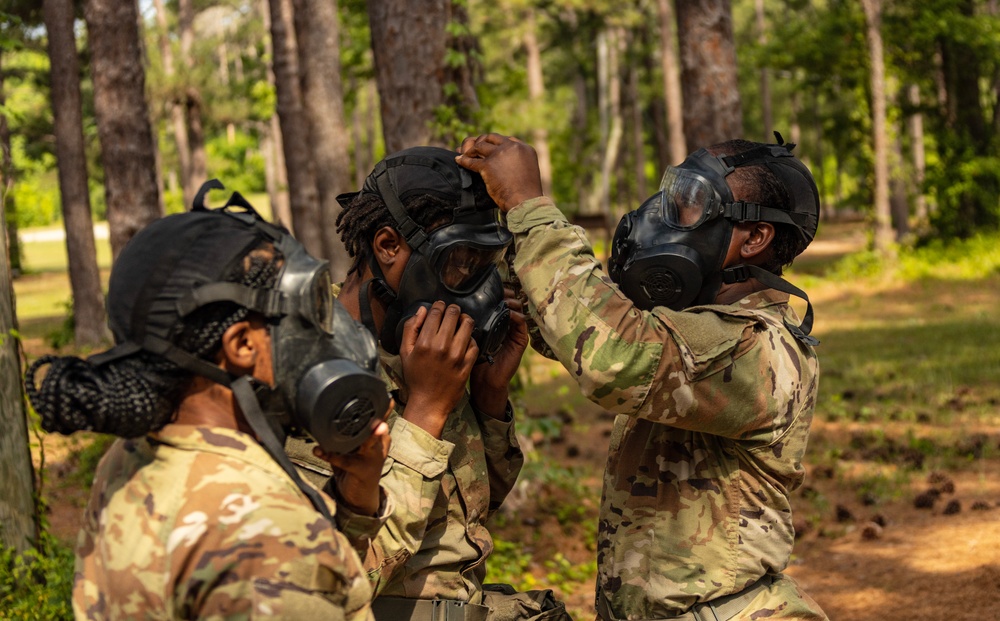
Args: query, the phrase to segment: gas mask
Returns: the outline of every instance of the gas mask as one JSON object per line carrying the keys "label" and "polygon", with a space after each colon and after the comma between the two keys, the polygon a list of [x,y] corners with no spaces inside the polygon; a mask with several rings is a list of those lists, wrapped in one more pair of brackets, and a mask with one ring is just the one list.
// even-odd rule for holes
{"label": "gas mask", "polygon": [[[472,184],[482,185],[481,178],[455,164],[453,152],[433,147],[417,147],[389,156],[379,163],[366,180],[362,192],[379,195],[412,251],[396,292],[390,289],[376,260],[372,256],[370,265],[375,276],[371,292],[386,304],[386,317],[378,340],[388,353],[398,354],[405,322],[422,306],[428,308],[437,300],[457,305],[475,321],[473,337],[479,348],[481,361],[490,361],[501,350],[509,329],[510,313],[504,301],[503,285],[497,268],[513,236],[499,225],[496,204],[476,205]],[[407,214],[402,201],[419,194],[430,194],[457,203],[450,219],[428,233]],[[360,295],[363,322],[373,329],[368,298],[368,287],[362,287]],[[351,201],[356,195],[349,194],[338,198]]]}
{"label": "gas mask", "polygon": [[[723,283],[741,282],[753,277],[769,287],[808,299],[805,293],[773,273],[752,265],[723,266],[736,222],[757,221],[792,224],[798,232],[802,249],[811,241],[816,229],[818,214],[818,192],[809,170],[791,154],[792,145],[783,145],[779,137],[777,145],[763,145],[733,156],[713,156],[705,149],[699,149],[678,166],[666,169],[658,192],[622,218],[615,232],[608,269],[610,277],[639,308],[649,310],[657,306],[680,310],[696,305],[713,303]],[[761,165],[770,169],[784,186],[791,198],[792,211],[737,200],[725,180],[737,167]],[[819,342],[808,336],[812,323],[811,303],[802,324],[788,327],[796,337],[811,344]]]}
{"label": "gas mask", "polygon": [[[219,282],[203,284],[177,302],[182,317],[205,304],[222,301],[236,302],[269,319],[274,383],[270,387],[254,381],[255,395],[276,435],[283,441],[285,432],[298,435],[306,431],[326,453],[343,454],[351,452],[368,438],[388,407],[389,399],[384,383],[376,372],[378,360],[375,341],[333,297],[328,262],[314,259],[298,241],[285,232],[263,221],[255,212],[235,213],[223,211],[225,215],[245,221],[272,242],[284,259],[275,289],[254,289],[233,283]],[[234,204],[253,210],[238,193],[223,210]]]}

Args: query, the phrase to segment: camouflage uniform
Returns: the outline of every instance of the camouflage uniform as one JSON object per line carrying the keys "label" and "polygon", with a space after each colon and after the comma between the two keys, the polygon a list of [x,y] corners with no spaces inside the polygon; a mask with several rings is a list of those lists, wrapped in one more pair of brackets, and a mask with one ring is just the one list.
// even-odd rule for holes
{"label": "camouflage uniform", "polygon": [[[467,392],[448,419],[439,440],[401,417],[407,395],[399,357],[382,352],[382,370],[387,383],[394,392],[397,407],[387,419],[391,428],[391,444],[380,483],[394,499],[395,509],[372,542],[364,561],[377,596],[456,600],[480,604],[483,597],[482,587],[486,572],[485,560],[493,550],[492,538],[484,523],[498,509],[516,481],[523,462],[509,405],[506,420],[498,420],[474,410]],[[329,466],[311,457],[311,452],[291,440],[285,445],[293,461],[317,482],[316,473],[329,477]],[[350,515],[343,507],[340,513]]]}
{"label": "camouflage uniform", "polygon": [[[244,433],[223,428],[171,424],[144,438],[117,441],[99,465],[78,543],[73,603],[77,619],[167,619],[186,618],[247,619],[258,618],[293,619],[316,618],[350,621],[370,620],[371,589],[358,558],[347,539],[314,510],[309,501],[257,442]],[[378,529],[382,519],[367,518],[369,532]]]}
{"label": "camouflage uniform", "polygon": [[731,305],[708,305],[677,312],[659,306],[651,312],[639,311],[601,269],[581,228],[571,226],[549,198],[531,199],[507,214],[508,227],[515,235],[516,257],[513,265],[530,302],[529,311],[553,351],[591,400],[617,415],[606,469],[598,538],[598,587],[608,597],[610,616],[623,619],[661,619],[686,612],[696,604],[737,593],[770,573],[775,582],[763,588],[735,618],[826,619],[822,611],[790,578],[780,574],[789,561],[794,535],[788,496],[803,480],[802,462],[817,392],[818,364],[814,351],[795,340],[782,323],[786,316],[797,324],[786,295],[772,290],[755,293]]}

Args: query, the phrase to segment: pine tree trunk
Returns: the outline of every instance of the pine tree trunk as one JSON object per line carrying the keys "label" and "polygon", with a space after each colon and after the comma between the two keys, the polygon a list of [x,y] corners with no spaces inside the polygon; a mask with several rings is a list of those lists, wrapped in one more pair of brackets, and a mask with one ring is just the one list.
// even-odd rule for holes
{"label": "pine tree trunk", "polygon": [[[207,179],[207,159],[202,118],[202,105],[200,93],[192,83],[195,64],[193,52],[194,36],[194,13],[193,0],[178,0],[178,27],[180,35],[180,54],[187,70],[182,95],[184,119],[187,130],[187,141],[190,157],[189,161],[190,169],[184,192],[186,199],[189,195],[192,201],[196,193]],[[191,203],[186,202],[185,207],[190,209]]]}
{"label": "pine tree trunk", "polygon": [[[770,71],[765,65],[760,68],[760,95],[762,111],[763,136],[764,142],[772,142],[773,136],[772,106],[770,82]],[[755,12],[758,43],[763,47],[767,42],[766,17],[764,0],[755,0]]]}
{"label": "pine tree trunk", "polygon": [[545,94],[543,70],[539,45],[536,34],[536,22],[534,8],[528,7],[522,43],[525,49],[527,58],[526,65],[529,98],[533,106],[537,120],[532,131],[532,145],[537,153],[543,193],[552,196],[552,168],[547,129],[544,119]]}
{"label": "pine tree trunk", "polygon": [[309,126],[302,98],[298,57],[291,0],[270,0],[271,35],[273,50],[273,70],[275,77],[277,100],[277,112],[280,123],[293,226],[298,239],[313,256],[323,256],[323,239],[321,233],[319,197],[316,182],[315,171],[310,151]]}
{"label": "pine tree trunk", "polygon": [[743,136],[742,114],[738,83],[730,0],[684,0],[676,4],[681,65],[681,80],[683,99],[684,133],[689,149],[703,147]]}
{"label": "pine tree trunk", "polygon": [[294,0],[295,28],[299,57],[299,65],[303,73],[302,94],[309,126],[309,145],[316,168],[316,178],[320,209],[320,221],[325,259],[330,261],[331,274],[337,283],[344,279],[350,266],[350,258],[336,229],[336,221],[342,209],[335,197],[349,190],[349,172],[348,133],[344,119],[342,82],[340,75],[339,30],[336,0]]}
{"label": "pine tree trunk", "polygon": [[[21,270],[21,256],[18,232],[16,211],[13,198],[14,174],[11,153],[11,144],[9,127],[6,116],[2,112],[6,97],[3,85],[4,81],[4,73],[0,65],[0,224],[5,230],[8,242],[7,247],[0,249],[7,253],[6,257],[10,264],[10,268],[13,278],[19,277]],[[2,59],[3,50],[0,50],[0,59]]]}
{"label": "pine tree trunk", "polygon": [[[287,173],[283,153],[283,144],[279,119],[276,111],[269,120],[261,146],[264,152],[265,164],[269,171],[266,175],[267,189],[273,220],[281,223],[294,234],[293,221],[289,201]],[[273,58],[273,47],[270,35],[271,28],[269,0],[259,0],[258,6],[267,36],[264,37],[264,48],[266,57]],[[275,84],[274,68],[269,65],[266,72],[268,84],[274,88]]]}
{"label": "pine tree trunk", "polygon": [[[168,112],[177,150],[184,206],[189,209],[194,199],[194,194],[190,193],[191,185],[191,157],[184,111],[183,98],[174,93],[167,102]],[[164,74],[167,82],[174,88],[175,67],[172,47],[170,43],[166,11],[162,0],[154,0],[154,4],[158,30],[158,43],[161,55]]]}
{"label": "pine tree trunk", "polygon": [[[640,202],[644,200],[649,194],[647,186],[646,169],[645,137],[643,130],[643,123],[642,108],[639,91],[639,74],[636,63],[629,63],[628,88],[629,107],[631,114],[632,154],[634,158],[633,167],[636,178],[636,191]],[[637,204],[625,209],[629,210],[639,205]]]}
{"label": "pine tree trunk", "polygon": [[885,71],[881,30],[881,0],[862,0],[866,21],[866,27],[871,63],[871,79],[873,126],[873,149],[875,169],[875,190],[874,197],[875,219],[875,249],[884,254],[891,253],[893,238],[890,209],[889,192],[888,153],[886,122],[886,114]]}
{"label": "pine tree trunk", "polygon": [[37,536],[34,496],[34,472],[31,460],[22,382],[23,375],[19,340],[12,335],[17,326],[5,230],[0,226],[0,425],[4,431],[0,435],[0,478],[3,482],[3,492],[0,496],[0,543],[19,552],[26,550]]}
{"label": "pine tree trunk", "polygon": [[670,163],[674,165],[680,164],[687,157],[687,146],[684,130],[682,91],[677,57],[673,0],[658,0],[661,49],[661,60],[664,84],[664,99],[666,108],[670,150]]}
{"label": "pine tree trunk", "polygon": [[105,310],[97,258],[89,196],[82,118],[79,66],[73,27],[74,17],[72,0],[44,0],[43,7],[51,69],[51,89],[61,202],[66,236],[69,275],[72,292],[75,327],[75,342],[78,347],[94,346],[100,343],[107,335]]}
{"label": "pine tree trunk", "polygon": [[908,126],[910,138],[912,162],[914,174],[913,183],[915,196],[914,205],[914,211],[919,225],[927,224],[929,217],[926,198],[923,187],[926,171],[926,163],[924,143],[923,114],[919,111],[921,103],[919,85],[911,84],[908,88],[909,101],[915,110],[908,120]]}
{"label": "pine tree trunk", "polygon": [[380,101],[381,114],[386,153],[392,153],[408,147],[423,145],[451,146],[433,133],[432,124],[435,120],[435,111],[446,104],[444,89],[446,82],[445,59],[448,37],[445,30],[452,17],[452,0],[413,0],[409,2],[394,0],[369,0],[368,7],[375,71]]}
{"label": "pine tree trunk", "polygon": [[84,5],[94,86],[94,102],[105,180],[105,188],[111,247],[115,257],[136,232],[162,215],[155,177],[155,158],[144,88],[145,79],[139,40],[137,8],[134,2],[115,0],[87,0]]}

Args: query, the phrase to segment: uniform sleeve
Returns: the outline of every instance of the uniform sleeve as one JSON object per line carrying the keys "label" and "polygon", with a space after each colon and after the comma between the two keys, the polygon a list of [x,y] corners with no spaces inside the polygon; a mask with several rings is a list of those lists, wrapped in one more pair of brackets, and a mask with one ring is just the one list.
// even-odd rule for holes
{"label": "uniform sleeve", "polygon": [[515,238],[514,268],[529,301],[528,310],[546,342],[589,399],[609,411],[688,429],[724,435],[740,435],[748,426],[745,404],[737,413],[704,407],[706,400],[721,405],[758,387],[754,375],[766,361],[748,359],[736,373],[735,362],[756,347],[760,320],[751,316],[717,314],[708,306],[704,312],[676,312],[660,307],[651,312],[639,310],[605,273],[582,229],[569,224],[551,200],[544,197],[527,201],[506,214],[508,226]]}
{"label": "uniform sleeve", "polygon": [[500,420],[482,413],[473,408],[479,422],[483,440],[490,488],[490,499],[488,509],[488,517],[498,510],[516,482],[524,461],[524,456],[516,437],[512,404],[508,401],[504,419]]}
{"label": "uniform sleeve", "polygon": [[390,579],[394,572],[404,565],[421,547],[435,499],[440,491],[442,476],[446,469],[454,444],[436,438],[399,416],[392,422],[390,450],[383,471],[381,482],[394,502],[394,509],[374,538],[364,559],[364,565],[376,595]]}

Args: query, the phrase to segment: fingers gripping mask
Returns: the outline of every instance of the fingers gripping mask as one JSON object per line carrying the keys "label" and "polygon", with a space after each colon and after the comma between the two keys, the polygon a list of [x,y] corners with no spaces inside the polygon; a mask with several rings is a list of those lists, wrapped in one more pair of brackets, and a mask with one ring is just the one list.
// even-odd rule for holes
{"label": "fingers gripping mask", "polygon": [[[390,156],[378,164],[366,181],[362,192],[379,194],[392,216],[396,228],[405,238],[412,251],[396,291],[390,291],[376,260],[372,259],[371,266],[376,278],[376,294],[387,303],[386,318],[379,337],[380,343],[390,353],[398,353],[405,323],[421,306],[429,307],[438,300],[457,305],[475,321],[473,337],[479,348],[481,360],[490,361],[502,347],[509,329],[510,313],[505,303],[502,282],[497,266],[513,236],[499,225],[497,206],[490,201],[485,204],[476,204],[474,184],[482,185],[481,178],[455,164],[453,152],[431,147],[416,147]],[[402,202],[417,195],[430,195],[455,204],[448,221],[427,232],[410,217]],[[362,312],[366,325],[374,325],[364,311],[367,291],[362,291]]]}

